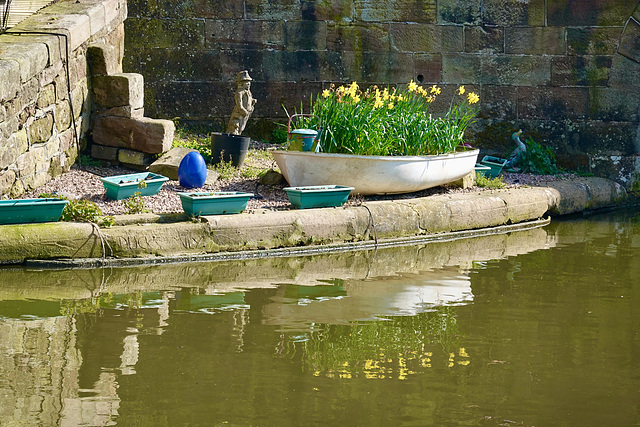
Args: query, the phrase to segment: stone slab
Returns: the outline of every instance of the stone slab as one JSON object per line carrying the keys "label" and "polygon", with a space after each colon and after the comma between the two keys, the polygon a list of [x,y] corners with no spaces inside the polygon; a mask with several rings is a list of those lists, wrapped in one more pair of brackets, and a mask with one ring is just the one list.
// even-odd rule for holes
{"label": "stone slab", "polygon": [[121,72],[119,65],[120,61],[120,53],[117,47],[104,43],[90,45],[87,50],[87,58],[92,76],[103,76],[116,74],[120,74]]}
{"label": "stone slab", "polygon": [[97,159],[101,160],[116,161],[118,160],[118,154],[119,148],[107,146],[100,145],[95,143],[91,145],[91,157]]}
{"label": "stone slab", "polygon": [[41,43],[5,43],[0,38],[0,59],[4,59],[16,61],[19,65],[21,82],[26,82],[36,75],[42,72],[47,65],[49,60],[49,56],[47,46]]}
{"label": "stone slab", "polygon": [[147,170],[150,165],[156,160],[156,156],[145,153],[139,151],[127,149],[120,149],[118,152],[118,161],[123,164],[134,167],[135,169],[142,170]]}
{"label": "stone slab", "polygon": [[174,131],[174,126],[173,122],[166,120],[146,118],[137,119],[122,117],[111,117],[101,116],[96,119],[93,130],[93,139],[97,144],[122,148],[127,148],[149,154],[158,154],[168,151],[171,147],[173,141]]}
{"label": "stone slab", "polygon": [[181,147],[175,147],[168,151],[161,157],[152,163],[149,167],[149,171],[165,176],[172,180],[178,180],[178,169],[181,161],[188,153],[197,151],[197,150]]}
{"label": "stone slab", "polygon": [[105,109],[113,107],[129,106],[133,109],[139,109],[144,107],[144,80],[142,75],[135,73],[120,73],[112,75],[99,75],[92,78],[94,102],[97,106],[96,109]]}
{"label": "stone slab", "polygon": [[0,81],[0,101],[7,101],[13,99],[18,93],[20,89],[20,67],[18,62],[10,59],[4,59],[0,57],[0,75],[2,75],[2,79]]}
{"label": "stone slab", "polygon": [[69,51],[75,51],[81,44],[86,42],[91,37],[91,22],[89,17],[85,15],[59,15],[35,14],[26,19],[12,30],[17,31],[38,31],[56,33],[61,33],[66,35],[69,43]]}
{"label": "stone slab", "polygon": [[92,36],[96,34],[104,28],[107,23],[105,16],[105,9],[102,2],[92,1],[86,1],[81,3],[79,2],[61,1],[47,7],[40,11],[41,14],[47,14],[59,16],[62,15],[84,15],[89,18],[90,34]]}

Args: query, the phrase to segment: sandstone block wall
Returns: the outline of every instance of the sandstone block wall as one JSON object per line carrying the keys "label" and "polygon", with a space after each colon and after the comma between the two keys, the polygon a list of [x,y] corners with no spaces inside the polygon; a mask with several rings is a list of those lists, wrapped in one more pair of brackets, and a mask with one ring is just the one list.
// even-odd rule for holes
{"label": "sandstone block wall", "polygon": [[461,84],[481,94],[482,116],[468,140],[490,154],[507,155],[514,147],[509,135],[518,129],[553,148],[564,166],[586,170],[631,185],[634,171],[640,170],[639,104],[640,100],[640,14],[637,0],[440,0],[410,1],[316,0],[254,0],[157,2],[149,0],[129,0],[125,47],[124,70],[145,75],[145,111],[152,116],[216,123],[221,129],[232,109],[235,72],[246,68],[254,79],[251,92],[259,100],[245,134],[258,138],[268,138],[275,120],[284,120],[283,103],[291,110],[333,83],[357,81],[367,84],[398,84],[413,80],[445,87],[440,107],[446,107],[454,90]]}
{"label": "sandstone block wall", "polygon": [[[109,59],[109,67],[115,72],[122,72],[122,59],[124,51],[124,23],[127,13],[126,0],[63,0],[42,10],[0,36],[0,196],[16,197],[47,182],[70,168],[85,145],[91,122],[91,81],[87,52],[89,44],[100,43],[115,47],[113,57]],[[14,34],[28,32],[48,33],[44,34]],[[68,55],[69,83],[67,79],[67,47]],[[55,35],[49,33],[63,34],[67,37]]]}

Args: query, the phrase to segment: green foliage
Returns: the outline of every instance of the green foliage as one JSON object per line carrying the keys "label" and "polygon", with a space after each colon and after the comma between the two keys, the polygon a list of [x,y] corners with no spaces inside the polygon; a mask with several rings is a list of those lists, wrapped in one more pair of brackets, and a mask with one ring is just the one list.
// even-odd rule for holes
{"label": "green foliage", "polygon": [[101,164],[99,160],[94,159],[90,156],[85,154],[80,154],[78,157],[77,161],[80,166],[88,166],[97,167],[101,166]]}
{"label": "green foliage", "polygon": [[82,199],[76,200],[70,200],[65,196],[54,193],[41,193],[38,198],[54,198],[64,200],[69,200],[69,203],[64,207],[61,218],[64,221],[96,222],[100,222],[103,227],[110,227],[114,225],[116,219],[112,216],[103,216],[100,207],[94,202]]}
{"label": "green foliage", "polygon": [[266,172],[264,169],[259,168],[249,165],[245,165],[244,167],[240,169],[239,173],[241,177],[251,179],[257,178]]}
{"label": "green foliage", "polygon": [[75,300],[61,300],[60,311],[61,315],[68,316],[72,316],[78,314],[91,313],[95,313],[106,307],[112,307],[114,300],[114,296],[108,292],[95,297]]}
{"label": "green foliage", "polygon": [[[460,349],[458,326],[451,307],[436,307],[433,312],[422,313],[416,316],[397,317],[348,325],[323,325],[322,330],[307,333],[306,339],[302,344],[301,358],[308,369],[317,374],[334,375],[348,378],[352,375],[364,375],[369,374],[371,378],[381,378],[393,375],[405,376],[408,372],[400,366],[405,364],[415,369],[429,367],[433,353],[425,348],[442,349],[445,354]],[[287,352],[299,351],[297,347],[288,346]],[[408,330],[414,332],[410,334],[402,332]],[[403,363],[398,363],[399,358],[403,358]]]}
{"label": "green foliage", "polygon": [[174,139],[172,146],[173,148],[178,147],[183,147],[197,150],[203,157],[206,162],[210,164],[211,158],[211,141],[208,136],[204,136],[188,134],[184,131],[179,133],[179,136]]}
{"label": "green foliage", "polygon": [[102,217],[102,212],[99,206],[94,202],[83,199],[78,199],[76,200],[70,200],[63,210],[62,217],[63,221],[98,222]]}
{"label": "green foliage", "polygon": [[283,144],[287,142],[288,138],[287,132],[284,128],[280,126],[277,126],[273,129],[271,137],[271,143],[276,144]]}
{"label": "green foliage", "polygon": [[507,185],[503,181],[501,176],[494,178],[490,178],[486,177],[483,173],[477,171],[476,176],[476,186],[491,189],[496,189],[503,188]]}
{"label": "green foliage", "polygon": [[110,215],[108,216],[104,216],[102,217],[101,226],[108,228],[112,227],[115,223],[115,217]]}
{"label": "green foliage", "polygon": [[[475,105],[478,101],[478,96],[474,93],[465,94],[465,88],[461,86],[452,100],[448,112],[442,117],[433,117],[429,112],[430,105],[441,92],[441,88],[434,85],[426,89],[411,81],[404,89],[380,89],[374,86],[363,92],[355,82],[348,86],[328,89],[311,101],[311,110],[314,115],[319,117],[323,128],[320,138],[321,149],[326,152],[367,155],[421,155],[450,153],[463,146],[463,139],[466,129],[473,121],[479,109]],[[310,123],[306,123],[304,119],[302,124],[295,123],[299,127],[309,127]]]}
{"label": "green foliage", "polygon": [[237,176],[238,170],[233,166],[232,162],[227,162],[221,161],[220,163],[216,164],[213,168],[215,172],[219,174],[219,179],[224,180],[228,180],[232,179]]}
{"label": "green foliage", "polygon": [[137,214],[149,211],[145,207],[145,203],[143,198],[140,192],[135,192],[133,195],[127,198],[122,201],[123,206],[126,208],[126,214]]}
{"label": "green foliage", "polygon": [[521,154],[518,164],[522,172],[543,175],[553,175],[563,172],[556,164],[556,159],[554,154],[549,147],[545,147],[535,141],[530,137],[525,143],[527,147],[526,151]]}

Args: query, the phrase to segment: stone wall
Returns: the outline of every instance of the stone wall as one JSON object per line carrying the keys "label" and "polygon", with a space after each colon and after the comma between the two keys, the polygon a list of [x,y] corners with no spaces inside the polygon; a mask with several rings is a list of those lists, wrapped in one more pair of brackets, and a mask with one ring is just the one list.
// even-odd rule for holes
{"label": "stone wall", "polygon": [[489,154],[507,155],[514,147],[509,136],[518,129],[540,142],[552,146],[564,166],[583,169],[630,184],[635,170],[640,169],[640,138],[638,134],[640,94],[640,13],[637,0],[390,0],[316,0],[253,0],[160,2],[149,0],[129,0],[129,17],[125,23],[126,32],[124,69],[145,75],[146,87],[145,111],[152,116],[213,123],[222,128],[232,109],[233,80],[237,71],[247,68],[254,79],[251,91],[259,101],[245,133],[256,138],[268,138],[275,120],[284,121],[283,103],[291,110],[332,83],[357,82],[395,85],[413,80],[444,86],[444,100],[461,84],[481,94],[482,117],[468,139]]}
{"label": "stone wall", "polygon": [[[124,22],[127,12],[126,0],[63,0],[38,12],[0,36],[0,196],[16,197],[41,185],[69,169],[85,146],[91,120],[90,70],[87,58],[88,46],[96,42],[115,47],[112,66],[122,71],[122,58],[124,51]],[[45,34],[23,34],[28,32],[49,33]],[[69,73],[67,82],[67,63]]]}

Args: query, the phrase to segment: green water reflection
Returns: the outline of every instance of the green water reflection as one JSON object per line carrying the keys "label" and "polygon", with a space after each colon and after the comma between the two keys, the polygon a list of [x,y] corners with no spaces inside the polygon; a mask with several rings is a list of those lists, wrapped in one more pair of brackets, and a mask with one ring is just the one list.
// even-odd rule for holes
{"label": "green water reflection", "polygon": [[121,425],[125,426],[226,425],[637,425],[640,421],[640,371],[636,368],[640,350],[640,220],[634,211],[554,222],[543,229],[431,245],[322,256],[100,270],[41,271],[14,269],[0,269],[0,425]]}

